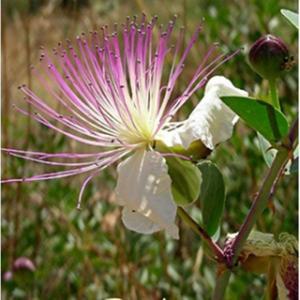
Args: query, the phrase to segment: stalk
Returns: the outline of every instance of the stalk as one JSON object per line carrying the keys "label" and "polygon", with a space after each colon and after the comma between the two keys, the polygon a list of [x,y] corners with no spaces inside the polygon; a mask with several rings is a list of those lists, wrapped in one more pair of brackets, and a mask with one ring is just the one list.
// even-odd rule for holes
{"label": "stalk", "polygon": [[274,192],[278,179],[282,173],[286,164],[288,161],[295,146],[298,135],[298,118],[296,118],[291,127],[287,137],[283,140],[282,145],[276,156],[268,173],[264,180],[259,192],[255,198],[246,218],[243,223],[237,236],[233,243],[232,248],[233,254],[232,258],[227,266],[227,270],[217,277],[217,280],[213,300],[220,300],[224,299],[225,292],[230,278],[230,270],[236,263],[240,253],[254,225],[266,207],[271,196]]}
{"label": "stalk", "polygon": [[279,110],[281,110],[278,95],[276,84],[276,79],[271,79],[273,80],[269,80],[270,93],[271,97],[271,102],[274,107]]}
{"label": "stalk", "polygon": [[219,275],[217,277],[216,284],[212,300],[220,300],[224,299],[225,292],[228,285],[231,274],[231,271],[228,269],[224,271]]}
{"label": "stalk", "polygon": [[232,265],[234,264],[238,257],[244,244],[248,237],[257,219],[262,213],[267,206],[270,195],[274,189],[272,187],[276,184],[277,178],[282,172],[288,160],[288,155],[289,151],[284,148],[279,150],[268,173],[258,194],[255,198],[248,214],[242,225],[240,230],[234,242],[232,247],[234,255],[231,264]]}
{"label": "stalk", "polygon": [[295,142],[298,136],[298,118],[296,118],[291,127],[287,137],[282,144],[282,146],[277,153],[275,158],[269,171],[264,181],[258,194],[255,198],[248,214],[242,225],[240,230],[233,244],[232,248],[234,255],[231,264],[232,267],[234,265],[242,248],[250,233],[257,219],[261,214],[266,207],[271,196],[274,192],[278,179],[282,173],[286,164],[288,161],[295,146]]}
{"label": "stalk", "polygon": [[216,257],[218,261],[222,262],[224,259],[223,252],[222,250],[211,238],[201,226],[192,219],[182,207],[178,207],[177,209],[177,213],[180,218],[198,235],[200,236],[209,248],[214,254]]}

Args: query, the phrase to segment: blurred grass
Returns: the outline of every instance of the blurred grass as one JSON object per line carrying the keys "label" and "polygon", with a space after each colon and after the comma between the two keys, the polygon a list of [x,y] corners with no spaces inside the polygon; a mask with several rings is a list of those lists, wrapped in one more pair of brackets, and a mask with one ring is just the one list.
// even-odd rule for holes
{"label": "blurred grass", "polygon": [[[139,235],[124,229],[120,219],[120,208],[114,204],[115,169],[109,168],[103,172],[91,183],[86,191],[81,212],[75,209],[81,181],[80,177],[36,183],[2,186],[2,274],[11,268],[14,259],[20,256],[29,256],[37,266],[37,271],[26,285],[22,284],[22,278],[2,285],[2,299],[104,299],[108,297],[119,297],[125,299],[209,299],[214,285],[214,265],[204,256],[199,238],[181,225],[181,241],[173,241],[162,233],[146,236]],[[38,82],[29,74],[29,65],[38,63],[39,45],[51,49],[61,40],[74,37],[83,31],[88,32],[100,25],[123,21],[126,15],[138,15],[143,11],[148,15],[157,14],[161,23],[166,23],[175,13],[179,15],[179,23],[187,27],[187,36],[191,35],[195,27],[205,17],[205,28],[200,40],[200,46],[193,50],[186,72],[190,74],[201,57],[201,51],[217,40],[225,51],[244,46],[246,51],[250,44],[261,35],[269,32],[282,37],[296,57],[297,51],[297,33],[278,12],[282,8],[297,10],[297,2],[288,0],[251,1],[241,0],[212,1],[180,0],[169,1],[147,0],[126,1],[122,0],[42,1],[2,0],[2,145],[50,152],[74,150],[77,145],[29,120],[12,110],[12,103],[21,103],[22,95],[16,90],[19,84],[26,83],[39,92]],[[257,191],[266,168],[258,148],[256,135],[240,122],[232,139],[219,147],[210,157],[221,169],[226,182],[227,198],[221,233],[221,243],[227,232],[237,231],[249,208],[253,194]],[[274,201],[275,212],[267,209],[258,222],[257,229],[275,234],[284,231],[297,235],[297,176],[287,176],[281,180]],[[267,94],[266,86],[247,64],[245,54],[240,54],[220,68],[216,73],[229,77],[236,85],[246,89],[254,96],[263,96]],[[233,278],[228,291],[227,300],[262,299],[265,281],[263,277],[239,271]],[[280,94],[285,112],[291,120],[297,110],[297,68],[287,73],[280,84]],[[2,156],[3,177],[13,177],[43,172],[44,168],[23,161]],[[203,93],[198,92],[184,110],[187,114]],[[182,89],[185,83],[183,77],[177,89]],[[199,208],[193,207],[193,214],[197,215]]]}

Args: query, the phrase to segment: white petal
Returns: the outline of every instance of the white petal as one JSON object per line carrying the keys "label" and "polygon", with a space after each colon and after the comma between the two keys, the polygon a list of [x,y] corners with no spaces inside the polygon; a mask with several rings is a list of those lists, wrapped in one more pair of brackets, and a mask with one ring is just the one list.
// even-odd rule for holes
{"label": "white petal", "polygon": [[124,207],[122,214],[122,219],[126,227],[140,233],[149,234],[164,229],[174,238],[178,238],[178,229],[175,223],[176,212],[177,208],[173,200],[171,189],[171,180],[168,174],[168,169],[164,158],[158,152],[150,151],[138,150],[130,157],[119,164],[118,169],[119,175],[116,190],[117,202]]}
{"label": "white petal", "polygon": [[160,230],[160,226],[151,221],[151,220],[140,213],[136,211],[131,210],[126,207],[124,207],[122,213],[122,220],[125,226],[129,229],[140,233],[147,234],[151,234]]}
{"label": "white petal", "polygon": [[231,82],[231,81],[221,76],[215,76],[210,79],[207,84],[205,90],[204,97],[192,112],[187,120],[181,123],[178,128],[171,130],[162,130],[158,136],[158,139],[161,139],[168,147],[179,145],[187,149],[192,142],[200,139],[208,149],[213,149],[215,145],[226,140],[231,137],[234,125],[238,120],[237,115],[221,101],[220,96],[249,96],[246,91],[236,88]]}

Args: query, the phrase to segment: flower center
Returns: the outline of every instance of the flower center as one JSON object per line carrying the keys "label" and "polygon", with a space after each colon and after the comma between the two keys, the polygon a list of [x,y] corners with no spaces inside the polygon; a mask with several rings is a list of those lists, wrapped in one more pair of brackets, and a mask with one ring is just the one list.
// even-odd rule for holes
{"label": "flower center", "polygon": [[122,124],[124,125],[119,128],[119,139],[129,144],[135,145],[138,144],[144,145],[146,146],[153,143],[154,139],[154,135],[156,126],[155,118],[151,117],[150,111],[139,112],[135,110],[131,111],[131,115],[130,119],[126,120],[126,124]]}

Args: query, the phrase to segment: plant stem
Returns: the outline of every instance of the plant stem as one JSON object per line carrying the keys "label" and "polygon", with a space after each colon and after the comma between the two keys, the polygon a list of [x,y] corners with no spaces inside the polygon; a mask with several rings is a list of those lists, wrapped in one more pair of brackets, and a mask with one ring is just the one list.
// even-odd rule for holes
{"label": "plant stem", "polygon": [[232,249],[234,254],[231,262],[231,266],[233,266],[237,259],[245,242],[253,227],[257,219],[261,214],[266,207],[274,184],[278,176],[282,171],[288,159],[289,150],[284,148],[279,150],[265,179],[263,183],[259,192],[255,198],[248,214],[242,225],[240,230],[233,244]]}
{"label": "plant stem", "polygon": [[291,127],[291,128],[288,135],[288,140],[291,147],[293,147],[294,142],[296,141],[298,137],[298,132],[299,122],[298,115],[292,124]]}
{"label": "plant stem", "polygon": [[202,238],[207,245],[214,254],[216,256],[217,260],[221,262],[224,261],[223,251],[222,250],[211,238],[201,226],[191,218],[188,214],[182,207],[178,207],[177,209],[177,213],[180,218],[198,235]]}
{"label": "plant stem", "polygon": [[220,300],[224,299],[226,287],[228,286],[228,283],[231,275],[231,271],[228,269],[227,269],[217,276],[216,285],[214,291],[213,298],[211,299],[216,300]]}
{"label": "plant stem", "polygon": [[280,105],[279,99],[278,96],[276,84],[276,79],[274,79],[269,81],[270,90],[271,98],[271,102],[274,107],[279,110],[281,110]]}
{"label": "plant stem", "polygon": [[285,139],[283,140],[281,149],[279,150],[263,183],[259,192],[256,197],[245,220],[242,225],[240,230],[232,246],[233,256],[227,270],[217,277],[217,280],[213,300],[222,300],[224,297],[226,288],[228,284],[231,272],[229,268],[233,267],[236,262],[244,244],[248,237],[257,219],[261,214],[267,205],[270,196],[274,191],[277,182],[292,152],[298,137],[298,116],[293,123],[286,138],[288,139],[288,143],[284,143]]}
{"label": "plant stem", "polygon": [[287,136],[289,143],[283,147],[278,151],[270,169],[263,183],[259,192],[255,198],[253,203],[247,216],[243,223],[239,232],[233,244],[232,249],[234,254],[231,262],[231,266],[234,265],[243,246],[251,230],[257,219],[261,214],[267,205],[269,199],[271,194],[274,193],[274,188],[277,182],[277,180],[284,168],[288,160],[298,136],[298,116],[290,128],[289,132]]}

